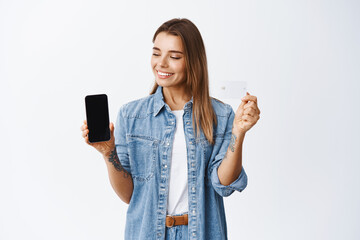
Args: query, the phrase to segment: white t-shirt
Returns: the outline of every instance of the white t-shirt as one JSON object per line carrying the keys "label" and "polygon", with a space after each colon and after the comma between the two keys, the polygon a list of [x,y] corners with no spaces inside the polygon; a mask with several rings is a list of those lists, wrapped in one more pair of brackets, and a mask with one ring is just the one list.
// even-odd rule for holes
{"label": "white t-shirt", "polygon": [[169,189],[167,211],[167,215],[182,214],[188,212],[188,178],[187,155],[187,151],[185,137],[184,133],[183,116],[184,110],[174,110],[172,111],[176,118],[176,127],[172,151],[171,163],[170,170]]}

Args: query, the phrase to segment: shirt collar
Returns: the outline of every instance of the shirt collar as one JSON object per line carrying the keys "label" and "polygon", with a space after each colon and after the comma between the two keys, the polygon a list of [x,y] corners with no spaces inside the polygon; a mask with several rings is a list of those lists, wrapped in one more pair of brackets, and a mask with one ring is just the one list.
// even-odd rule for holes
{"label": "shirt collar", "polygon": [[[154,116],[158,116],[157,115],[165,105],[164,99],[162,91],[163,87],[159,85],[154,95]],[[184,109],[185,110],[192,107],[193,101],[193,97],[191,97],[191,100],[185,104]]]}

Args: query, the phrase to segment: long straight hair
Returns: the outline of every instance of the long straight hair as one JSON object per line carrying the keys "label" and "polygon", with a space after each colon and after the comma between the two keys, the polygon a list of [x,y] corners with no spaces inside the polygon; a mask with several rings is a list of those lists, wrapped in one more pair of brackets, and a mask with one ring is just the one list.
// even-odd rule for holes
{"label": "long straight hair", "polygon": [[[193,127],[196,132],[196,136],[200,137],[200,126],[209,143],[214,144],[213,135],[213,128],[217,123],[216,116],[211,103],[211,99],[209,95],[209,84],[207,62],[205,47],[200,33],[198,29],[190,20],[186,19],[175,18],[164,23],[158,28],[153,37],[153,43],[160,32],[163,32],[180,37],[184,48],[186,85],[193,98],[193,108],[192,113],[193,123]],[[155,93],[158,86],[156,80],[150,94]]]}

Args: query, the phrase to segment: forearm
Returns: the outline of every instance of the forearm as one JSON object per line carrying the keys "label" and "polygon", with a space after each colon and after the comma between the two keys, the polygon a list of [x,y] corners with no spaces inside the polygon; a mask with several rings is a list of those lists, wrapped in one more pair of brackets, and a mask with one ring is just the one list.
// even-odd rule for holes
{"label": "forearm", "polygon": [[242,168],[242,147],[245,135],[245,133],[240,132],[236,131],[233,129],[230,143],[226,153],[218,169],[218,176],[221,184],[226,186],[229,185],[238,178],[241,172]]}
{"label": "forearm", "polygon": [[103,156],[105,160],[107,166],[110,183],[111,183],[112,187],[121,200],[129,204],[133,191],[133,181],[130,173],[129,173],[122,167],[116,152],[116,149],[115,149],[108,155]]}

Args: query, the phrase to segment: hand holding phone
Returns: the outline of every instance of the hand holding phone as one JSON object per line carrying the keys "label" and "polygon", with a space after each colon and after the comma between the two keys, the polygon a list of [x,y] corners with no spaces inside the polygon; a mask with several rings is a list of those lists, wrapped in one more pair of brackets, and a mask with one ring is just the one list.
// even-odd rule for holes
{"label": "hand holding phone", "polygon": [[[81,127],[82,135],[86,143],[93,147],[98,151],[105,157],[108,157],[115,148],[114,125],[113,123],[108,124],[109,120],[108,113],[108,107],[106,94],[105,96],[94,95],[90,95],[85,98],[86,106],[87,117],[88,121],[84,120],[84,123]],[[103,116],[100,121],[97,121],[96,118],[99,114]],[[92,125],[91,132],[89,129],[88,120],[92,122],[91,127]],[[94,130],[96,134],[91,134]],[[93,116],[95,114],[95,122]],[[100,128],[96,126],[99,124]],[[105,126],[107,122],[107,128]],[[89,140],[91,136],[91,141]],[[98,99],[100,96],[100,100]],[[107,133],[109,130],[109,134]]]}
{"label": "hand holding phone", "polygon": [[81,127],[82,135],[84,139],[87,144],[93,147],[98,151],[105,157],[108,157],[115,148],[114,128],[114,124],[112,123],[109,124],[110,132],[110,136],[111,136],[109,141],[102,142],[98,142],[90,143],[88,137],[89,131],[88,127],[87,122],[88,121],[84,120],[84,124]]}

